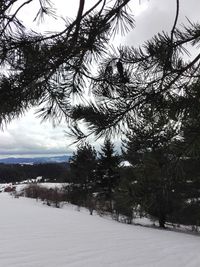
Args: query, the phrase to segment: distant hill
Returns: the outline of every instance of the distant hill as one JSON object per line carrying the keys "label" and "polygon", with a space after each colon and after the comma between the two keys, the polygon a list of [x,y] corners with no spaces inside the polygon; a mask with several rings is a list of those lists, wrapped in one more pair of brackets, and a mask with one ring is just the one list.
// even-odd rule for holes
{"label": "distant hill", "polygon": [[26,158],[22,158],[12,157],[8,158],[0,159],[0,163],[11,164],[34,164],[51,163],[57,163],[68,162],[70,157],[71,156],[53,156],[51,157],[42,157]]}

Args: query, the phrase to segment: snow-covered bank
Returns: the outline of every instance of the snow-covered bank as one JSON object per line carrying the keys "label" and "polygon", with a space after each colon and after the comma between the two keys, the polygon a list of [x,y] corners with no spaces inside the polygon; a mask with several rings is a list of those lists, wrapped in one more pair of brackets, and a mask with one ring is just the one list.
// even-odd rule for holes
{"label": "snow-covered bank", "polygon": [[22,198],[16,199],[5,193],[0,193],[0,209],[1,213],[0,226],[1,233],[0,242],[0,266],[7,267],[108,267],[158,267],[196,267],[200,266],[200,237],[179,233],[139,227],[131,225],[120,224],[114,221],[104,219],[97,216],[92,216],[75,210],[71,207],[63,209],[52,208],[44,205],[31,199]]}

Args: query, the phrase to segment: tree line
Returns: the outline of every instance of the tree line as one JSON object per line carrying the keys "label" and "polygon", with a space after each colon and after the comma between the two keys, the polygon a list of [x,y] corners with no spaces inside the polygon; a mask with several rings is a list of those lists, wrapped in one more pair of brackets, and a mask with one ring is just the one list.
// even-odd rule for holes
{"label": "tree line", "polygon": [[92,216],[94,210],[101,215],[106,213],[112,215],[113,219],[126,221],[128,223],[132,223],[134,219],[139,216],[146,217],[158,221],[160,227],[165,227],[167,223],[193,225],[197,230],[200,225],[200,159],[195,156],[186,157],[182,156],[182,150],[184,146],[184,140],[177,141],[172,138],[170,142],[168,137],[163,135],[158,138],[155,131],[157,128],[155,123],[151,128],[148,122],[148,128],[143,127],[137,131],[137,135],[128,134],[122,144],[121,154],[117,154],[114,144],[106,138],[99,152],[88,143],[82,143],[73,154],[68,163],[25,165],[14,165],[0,164],[0,170],[1,182],[17,182],[30,179],[34,179],[38,176],[43,176],[42,181],[57,182],[65,182],[64,188],[60,191],[59,189],[46,189],[36,184],[31,184],[25,191],[26,196],[45,200],[48,205],[52,202],[59,208],[59,201],[66,201],[76,205],[88,208]]}
{"label": "tree line", "polygon": [[[121,156],[115,152],[114,144],[107,138],[98,155],[96,151],[91,145],[87,143],[80,145],[74,153],[69,163],[70,173],[70,184],[66,189],[67,199],[74,204],[87,207],[91,213],[95,210],[101,213],[107,212],[111,213],[114,218],[119,219],[121,215],[125,217],[127,222],[131,223],[135,216],[145,216],[158,220],[160,227],[165,227],[167,222],[172,223],[200,226],[200,182],[199,175],[200,167],[198,158],[179,158],[181,144],[176,141],[168,142],[163,147],[163,142],[159,143],[156,137],[151,135],[149,130],[144,134],[142,131],[136,140],[132,135],[128,136],[124,143]],[[153,148],[151,147],[152,141],[148,143],[150,137],[155,139]],[[131,163],[127,166],[120,165],[125,160]],[[176,146],[176,151],[173,150],[174,146]]]}
{"label": "tree line", "polygon": [[53,163],[45,164],[47,163],[30,165],[16,164],[0,164],[0,183],[13,183],[20,182],[26,180],[35,180],[38,176],[42,176],[42,180],[40,181],[57,182],[66,182],[68,178],[68,166],[67,162],[65,163]]}

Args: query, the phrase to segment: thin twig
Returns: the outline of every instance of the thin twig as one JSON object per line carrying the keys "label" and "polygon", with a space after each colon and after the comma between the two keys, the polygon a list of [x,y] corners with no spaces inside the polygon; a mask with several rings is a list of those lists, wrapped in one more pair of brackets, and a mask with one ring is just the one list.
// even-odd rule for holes
{"label": "thin twig", "polygon": [[171,32],[171,43],[173,43],[173,38],[174,34],[178,19],[179,13],[179,8],[180,4],[179,6],[179,0],[176,0],[176,14],[173,26]]}

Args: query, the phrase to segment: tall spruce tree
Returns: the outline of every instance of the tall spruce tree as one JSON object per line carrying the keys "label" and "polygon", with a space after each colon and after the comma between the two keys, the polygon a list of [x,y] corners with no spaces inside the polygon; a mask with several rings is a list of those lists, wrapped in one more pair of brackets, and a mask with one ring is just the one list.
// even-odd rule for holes
{"label": "tall spruce tree", "polygon": [[[123,221],[127,222],[128,223],[132,223],[132,220],[136,214],[136,213],[140,212],[138,209],[138,204],[137,193],[135,187],[135,183],[137,183],[137,177],[132,166],[124,166],[120,167],[120,179],[119,184],[118,184],[114,193],[114,216],[115,214],[117,220],[120,220],[120,217],[123,216]],[[124,221],[124,217],[125,215],[125,219]]]}
{"label": "tall spruce tree", "polygon": [[78,147],[76,152],[74,152],[69,162],[70,171],[71,175],[71,196],[71,200],[73,203],[87,206],[88,203],[87,203],[90,198],[95,191],[96,185],[96,171],[95,173],[96,168],[97,158],[96,159],[97,154],[95,150],[92,146],[87,143],[86,143],[79,146]]}
{"label": "tall spruce tree", "polygon": [[108,139],[105,139],[103,146],[101,146],[101,151],[99,154],[98,164],[97,168],[98,180],[98,184],[102,197],[104,196],[106,200],[110,201],[110,207],[112,210],[112,206],[113,194],[115,189],[119,181],[119,166],[120,158],[116,153],[114,148],[114,144]]}
{"label": "tall spruce tree", "polygon": [[[180,189],[184,198],[184,204],[181,209],[179,209],[172,219],[179,223],[193,225],[197,228],[200,224],[200,188],[200,178],[199,174],[200,170],[200,155],[199,130],[199,114],[198,110],[200,106],[196,103],[190,110],[187,115],[186,118],[182,124],[181,130],[182,134],[180,140],[177,141],[176,148],[179,152],[178,160],[178,164],[181,165],[182,172],[181,176],[183,181],[180,185]],[[194,92],[194,87],[189,89]]]}

